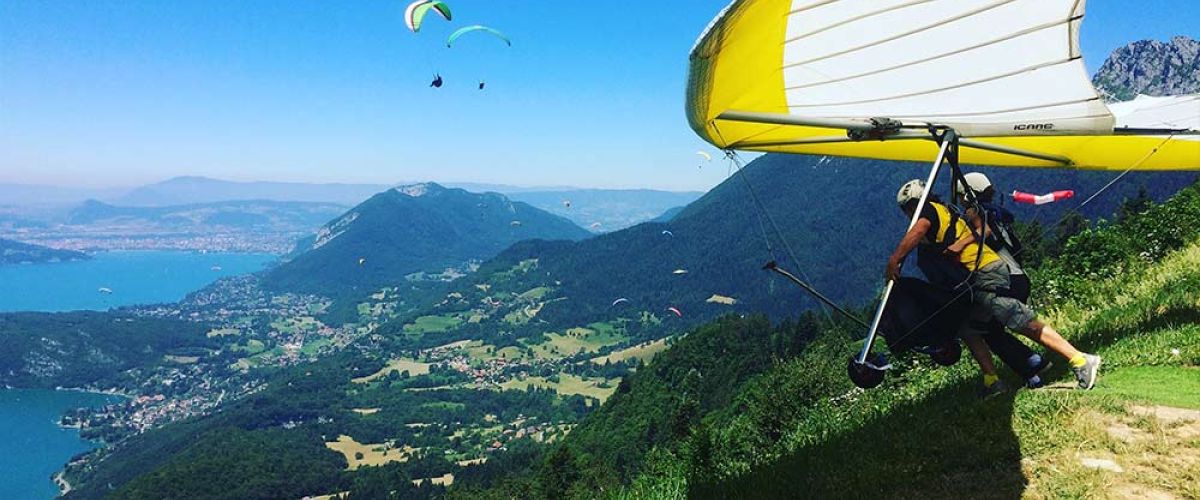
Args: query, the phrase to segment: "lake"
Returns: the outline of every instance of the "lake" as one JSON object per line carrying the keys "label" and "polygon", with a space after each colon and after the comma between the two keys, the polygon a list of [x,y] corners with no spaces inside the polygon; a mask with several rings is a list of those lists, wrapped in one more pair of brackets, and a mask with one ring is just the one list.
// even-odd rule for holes
{"label": "lake", "polygon": [[70,391],[11,389],[0,389],[0,498],[17,500],[32,499],[44,500],[57,496],[59,491],[51,478],[72,456],[95,447],[95,443],[81,439],[75,429],[61,428],[56,424],[64,412],[72,408],[104,405],[122,399],[116,396]]}
{"label": "lake", "polygon": [[[35,311],[105,310],[117,306],[179,301],[188,293],[197,290],[219,278],[258,271],[277,257],[267,254],[179,252],[163,251],[138,251],[134,252],[102,252],[87,261],[0,266],[0,312]],[[101,288],[108,289],[111,293],[100,292]]]}

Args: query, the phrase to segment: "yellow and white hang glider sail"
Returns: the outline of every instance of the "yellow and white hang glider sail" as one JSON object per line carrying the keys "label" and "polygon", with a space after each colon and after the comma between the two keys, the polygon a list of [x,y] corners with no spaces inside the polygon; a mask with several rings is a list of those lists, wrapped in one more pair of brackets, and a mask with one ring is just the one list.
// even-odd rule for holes
{"label": "yellow and white hang glider sail", "polygon": [[1078,47],[1085,0],[736,0],[713,21],[691,52],[686,111],[691,125],[701,137],[719,148],[921,161],[933,160],[937,150],[924,141],[935,131],[953,129],[960,140],[962,163],[1007,166],[1069,166],[1097,169],[1179,170],[1200,169],[1200,95],[1140,99],[1106,106],[1090,83]]}

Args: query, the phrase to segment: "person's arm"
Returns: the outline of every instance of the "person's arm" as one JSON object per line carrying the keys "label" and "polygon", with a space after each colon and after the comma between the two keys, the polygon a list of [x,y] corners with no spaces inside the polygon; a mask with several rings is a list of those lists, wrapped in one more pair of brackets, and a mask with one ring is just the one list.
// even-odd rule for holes
{"label": "person's arm", "polygon": [[894,280],[900,278],[900,265],[907,256],[921,241],[933,224],[927,219],[923,218],[919,218],[916,223],[905,235],[889,259],[885,276],[889,279]]}

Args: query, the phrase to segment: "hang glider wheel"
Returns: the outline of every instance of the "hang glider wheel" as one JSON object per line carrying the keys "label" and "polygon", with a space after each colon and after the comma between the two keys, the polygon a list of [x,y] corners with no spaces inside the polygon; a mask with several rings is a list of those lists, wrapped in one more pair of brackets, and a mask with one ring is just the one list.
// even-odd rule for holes
{"label": "hang glider wheel", "polygon": [[955,365],[962,358],[962,348],[958,341],[953,341],[947,343],[934,352],[930,354],[930,358],[938,365],[947,367]]}
{"label": "hang glider wheel", "polygon": [[877,387],[883,382],[885,375],[885,370],[874,367],[871,363],[859,362],[855,357],[851,356],[848,362],[847,368],[849,377],[856,386],[863,389],[871,389]]}

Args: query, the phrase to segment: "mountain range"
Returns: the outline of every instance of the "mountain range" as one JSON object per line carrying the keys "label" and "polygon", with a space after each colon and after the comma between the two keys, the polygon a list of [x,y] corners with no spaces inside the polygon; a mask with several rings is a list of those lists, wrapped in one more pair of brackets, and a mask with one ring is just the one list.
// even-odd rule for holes
{"label": "mountain range", "polygon": [[465,269],[470,262],[488,259],[517,241],[528,239],[581,239],[591,234],[565,219],[495,193],[476,194],[431,183],[424,183],[394,188],[375,195],[321,227],[313,238],[304,241],[295,257],[266,274],[263,281],[273,289],[305,291],[338,295],[348,290],[373,291],[379,287],[403,284],[415,273],[440,274],[450,268]]}
{"label": "mountain range", "polygon": [[142,229],[157,228],[163,230],[195,230],[203,228],[221,228],[251,231],[309,231],[345,211],[343,206],[330,203],[262,201],[257,200],[241,201],[227,201],[151,207],[141,206],[117,206],[94,200],[89,200],[70,210],[64,222],[69,225],[84,226],[104,225],[109,226],[125,225],[138,227]]}

